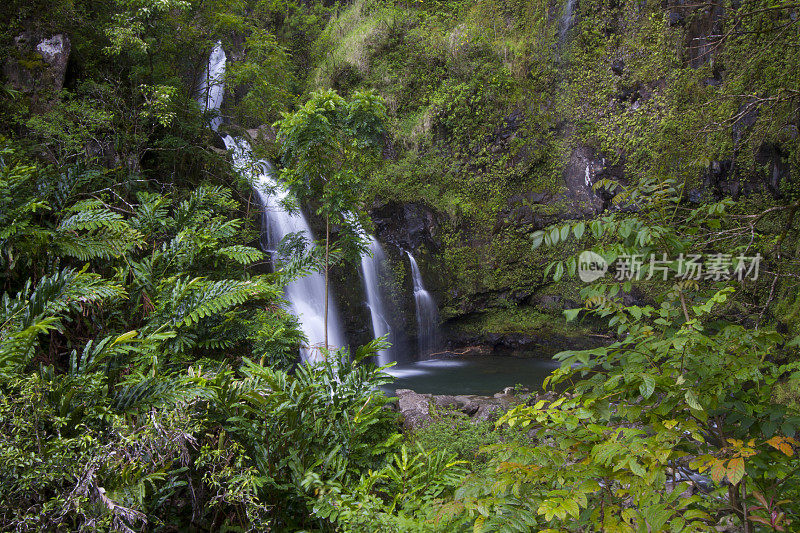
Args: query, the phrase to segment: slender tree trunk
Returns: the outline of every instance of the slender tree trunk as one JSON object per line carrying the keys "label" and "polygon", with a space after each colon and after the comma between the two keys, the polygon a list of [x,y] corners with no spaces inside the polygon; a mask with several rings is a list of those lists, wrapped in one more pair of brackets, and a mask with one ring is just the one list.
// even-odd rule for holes
{"label": "slender tree trunk", "polygon": [[324,281],[325,285],[324,294],[324,333],[325,351],[327,357],[328,345],[328,307],[329,285],[329,215],[326,213],[326,227],[325,250],[325,256],[324,273],[325,277]]}

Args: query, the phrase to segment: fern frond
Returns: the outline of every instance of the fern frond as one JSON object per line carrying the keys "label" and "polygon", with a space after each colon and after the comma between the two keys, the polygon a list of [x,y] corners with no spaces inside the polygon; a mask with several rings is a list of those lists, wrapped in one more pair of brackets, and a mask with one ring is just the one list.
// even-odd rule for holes
{"label": "fern frond", "polygon": [[59,254],[65,256],[74,257],[82,261],[98,258],[107,259],[120,257],[141,245],[142,241],[139,233],[131,230],[125,233],[109,233],[101,237],[96,234],[85,235],[77,234],[65,234],[60,236],[55,244]]}
{"label": "fern frond", "polygon": [[[189,326],[198,322],[206,317],[219,315],[236,306],[240,305],[253,298],[262,297],[277,298],[280,292],[277,286],[265,282],[261,279],[249,280],[222,280],[210,282],[198,277],[190,280],[183,278],[173,278],[164,282],[160,288],[158,298],[159,306],[170,314],[172,324]],[[171,283],[171,287],[166,286]]]}
{"label": "fern frond", "polygon": [[88,341],[79,358],[77,350],[72,351],[70,357],[69,374],[72,375],[84,374],[94,369],[102,362],[109,357],[123,353],[132,351],[134,348],[131,344],[135,342],[142,342],[142,340],[137,339],[138,331],[130,331],[121,335],[115,337],[111,336],[105,338],[95,343],[93,339]]}
{"label": "fern frond", "polygon": [[234,210],[239,206],[232,198],[230,189],[222,186],[200,186],[192,192],[188,199],[181,202],[175,212],[175,220],[181,226],[187,226],[191,225],[191,221],[195,221],[208,215],[209,211],[203,208],[210,207],[217,207],[226,210]]}
{"label": "fern frond", "polygon": [[109,281],[96,274],[70,269],[64,269],[50,276],[43,276],[35,286],[31,280],[27,281],[22,291],[12,298],[5,294],[0,309],[0,318],[3,322],[0,326],[0,336],[7,327],[14,326],[27,327],[35,317],[42,315],[57,316],[72,310],[78,310],[84,305],[97,303],[103,300],[122,297],[126,294],[124,288]]}
{"label": "fern frond", "polygon": [[40,335],[44,335],[48,333],[52,330],[60,330],[62,326],[60,317],[46,317],[34,321],[29,325],[23,329],[15,331],[0,333],[0,371],[9,366],[14,366],[19,365],[31,358],[35,341]]}
{"label": "fern frond", "polygon": [[248,265],[263,259],[265,256],[263,252],[255,248],[242,245],[235,245],[217,250],[217,254],[233,260],[243,265]]}
{"label": "fern frond", "polygon": [[167,208],[169,201],[167,197],[157,194],[153,194],[141,192],[136,195],[140,203],[136,206],[135,217],[129,221],[132,227],[145,234],[149,234],[171,226],[175,221],[169,217]]}
{"label": "fern frond", "polygon": [[102,227],[117,231],[122,231],[128,228],[127,223],[123,220],[122,216],[105,208],[100,209],[89,209],[81,211],[64,219],[57,227],[57,231],[62,232],[84,230],[89,231],[98,229]]}
{"label": "fern frond", "polygon": [[231,238],[237,235],[240,230],[242,222],[238,219],[230,219],[226,220],[218,218],[214,218],[207,228],[203,228],[203,234],[218,241]]}
{"label": "fern frond", "polygon": [[35,287],[29,279],[23,290],[12,299],[8,294],[3,295],[0,306],[0,368],[12,364],[21,364],[32,356],[34,344],[38,337],[52,330],[61,330],[64,318],[71,312],[77,311],[86,305],[95,304],[101,301],[125,296],[124,289],[94,274],[66,269],[49,276],[43,277]]}
{"label": "fern frond", "polygon": [[63,220],[55,229],[54,241],[56,247],[62,255],[74,257],[84,261],[94,258],[104,258],[119,257],[140,245],[143,241],[142,235],[128,224],[118,213],[113,212],[96,201],[91,200],[80,202],[69,210],[75,211],[77,205],[81,206],[81,210]]}
{"label": "fern frond", "polygon": [[65,212],[77,213],[85,211],[90,211],[105,210],[106,208],[103,202],[94,198],[92,198],[79,201],[64,209]]}
{"label": "fern frond", "polygon": [[139,374],[131,377],[116,389],[112,399],[111,408],[119,412],[129,412],[149,407],[171,406],[180,403],[187,403],[196,398],[202,396],[202,391],[198,391],[191,380],[179,376],[146,377]]}
{"label": "fern frond", "polygon": [[194,297],[187,308],[183,320],[184,325],[190,325],[207,316],[220,314],[235,306],[242,304],[262,291],[262,287],[251,281],[220,280],[206,285]]}

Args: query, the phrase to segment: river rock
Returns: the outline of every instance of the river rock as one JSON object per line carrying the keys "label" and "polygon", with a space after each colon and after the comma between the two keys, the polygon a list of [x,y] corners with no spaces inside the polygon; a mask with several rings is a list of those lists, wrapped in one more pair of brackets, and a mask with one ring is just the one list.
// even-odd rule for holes
{"label": "river rock", "polygon": [[398,398],[398,403],[399,411],[403,419],[403,427],[408,430],[418,429],[433,422],[430,413],[430,407],[431,395],[427,395],[419,394],[412,390],[408,389],[399,389],[394,392]]}
{"label": "river rock", "polygon": [[406,430],[415,430],[420,429],[432,423],[437,412],[449,410],[463,413],[476,422],[484,421],[498,417],[513,405],[522,401],[513,394],[513,388],[508,388],[492,396],[468,395],[443,395],[421,394],[409,389],[397,389],[394,394],[398,397],[398,409],[403,419],[403,425]]}

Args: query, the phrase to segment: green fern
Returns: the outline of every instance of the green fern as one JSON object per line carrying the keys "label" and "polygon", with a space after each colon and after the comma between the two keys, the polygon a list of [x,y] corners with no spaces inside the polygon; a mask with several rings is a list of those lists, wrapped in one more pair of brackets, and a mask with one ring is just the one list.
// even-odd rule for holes
{"label": "green fern", "polygon": [[203,219],[209,212],[204,208],[215,207],[225,210],[235,210],[240,206],[232,199],[230,190],[222,186],[200,186],[193,191],[188,198],[180,203],[175,213],[175,220],[178,225],[186,227]]}
{"label": "green fern", "polygon": [[264,253],[255,248],[241,245],[235,245],[217,250],[217,254],[233,260],[243,265],[248,265],[261,260],[265,257]]}
{"label": "green fern", "polygon": [[88,261],[95,258],[109,259],[121,257],[139,246],[141,242],[138,235],[127,233],[107,233],[102,236],[96,235],[85,235],[73,234],[61,235],[55,244],[56,249],[60,255],[73,257],[81,261]]}
{"label": "green fern", "polygon": [[187,285],[193,285],[196,290],[191,291],[191,296],[183,302],[186,307],[182,307],[183,315],[181,319],[185,325],[190,325],[205,317],[219,314],[235,306],[242,304],[251,298],[263,294],[265,289],[269,289],[273,297],[278,294],[273,287],[251,281],[244,281],[224,280],[208,283],[201,282],[200,278],[196,278]]}
{"label": "green fern", "polygon": [[134,350],[133,343],[142,342],[137,337],[138,333],[135,331],[131,331],[115,337],[111,336],[105,338],[96,343],[91,338],[87,343],[79,356],[77,350],[73,350],[70,355],[70,360],[68,372],[71,375],[85,374],[98,368],[99,364],[104,362],[107,358]]}
{"label": "green fern", "polygon": [[162,407],[173,408],[179,404],[186,405],[200,398],[207,397],[209,393],[199,386],[196,380],[184,375],[172,374],[174,375],[147,376],[140,374],[132,374],[114,390],[111,401],[111,408],[118,412],[132,412],[153,407]]}
{"label": "green fern", "polygon": [[0,359],[0,365],[13,361],[20,362],[28,357],[34,341],[40,335],[53,329],[60,330],[63,325],[63,319],[71,313],[77,312],[88,306],[95,305],[102,301],[120,298],[126,294],[123,288],[97,275],[82,270],[64,269],[50,276],[45,276],[34,285],[31,279],[27,281],[22,291],[13,297],[5,293],[0,301]]}
{"label": "green fern", "polygon": [[122,216],[107,209],[100,202],[81,202],[71,207],[68,211],[77,211],[76,214],[70,216],[64,219],[57,227],[57,231],[74,231],[83,230],[90,231],[98,229],[102,227],[117,231],[121,231],[129,227],[123,220]]}
{"label": "green fern", "polygon": [[119,257],[144,243],[142,235],[134,229],[118,214],[106,208],[101,202],[92,200],[80,202],[71,207],[68,211],[78,211],[77,213],[66,218],[55,228],[54,240],[57,250],[63,255],[74,257],[80,260],[85,261],[95,258],[105,258]]}

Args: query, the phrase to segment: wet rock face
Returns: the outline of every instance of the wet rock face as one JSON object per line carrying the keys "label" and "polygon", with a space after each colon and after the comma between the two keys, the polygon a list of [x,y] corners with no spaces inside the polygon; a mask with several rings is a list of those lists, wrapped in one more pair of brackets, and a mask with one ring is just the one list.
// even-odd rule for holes
{"label": "wet rock face", "polygon": [[71,44],[69,38],[63,34],[59,34],[52,36],[43,36],[32,33],[24,33],[19,35],[14,39],[15,49],[7,60],[3,67],[3,74],[14,90],[33,96],[34,103],[39,102],[42,95],[55,93],[63,88],[66,72],[71,50]]}
{"label": "wet rock face", "polygon": [[605,158],[597,157],[592,150],[586,147],[580,146],[573,150],[562,177],[569,191],[566,199],[570,202],[572,212],[577,215],[591,216],[603,211],[603,200],[592,188],[605,169]]}
{"label": "wet rock face", "polygon": [[402,250],[416,250],[422,247],[433,249],[438,248],[435,241],[438,227],[438,222],[435,214],[421,204],[390,202],[376,207],[369,212],[375,226],[377,239],[381,242]]}
{"label": "wet rock face", "polygon": [[608,178],[620,181],[625,181],[621,165],[611,166],[603,155],[586,146],[578,146],[572,151],[569,161],[562,174],[564,188],[563,192],[539,191],[531,191],[511,196],[507,202],[507,206],[499,213],[493,229],[493,234],[499,234],[509,229],[521,233],[529,233],[546,227],[563,220],[572,220],[591,217],[609,208],[611,196],[604,190],[594,190],[593,185],[600,179]]}
{"label": "wet rock face", "polygon": [[[603,189],[597,190],[593,187],[601,178],[624,182],[624,174],[621,165],[611,165],[603,155],[586,146],[574,147],[562,176],[566,191],[560,193],[532,191],[510,197],[506,207],[499,215],[494,230],[495,235],[509,228],[522,232],[530,232],[541,229],[562,220],[588,218],[610,208],[611,195]],[[549,206],[553,209],[542,210],[536,206]]]}
{"label": "wet rock face", "polygon": [[698,68],[712,61],[717,49],[718,38],[723,34],[724,3],[706,2],[700,3],[687,0],[668,0],[669,16],[669,24],[674,27],[684,26],[686,34],[686,47],[689,65],[693,68]]}
{"label": "wet rock face", "polygon": [[763,144],[755,154],[755,162],[760,171],[744,171],[737,162],[732,160],[712,161],[702,176],[702,188],[694,188],[688,191],[688,201],[695,203],[716,200],[726,197],[737,199],[741,196],[763,193],[768,193],[777,198],[781,197],[780,183],[790,179],[790,167],[785,154],[777,144]]}

